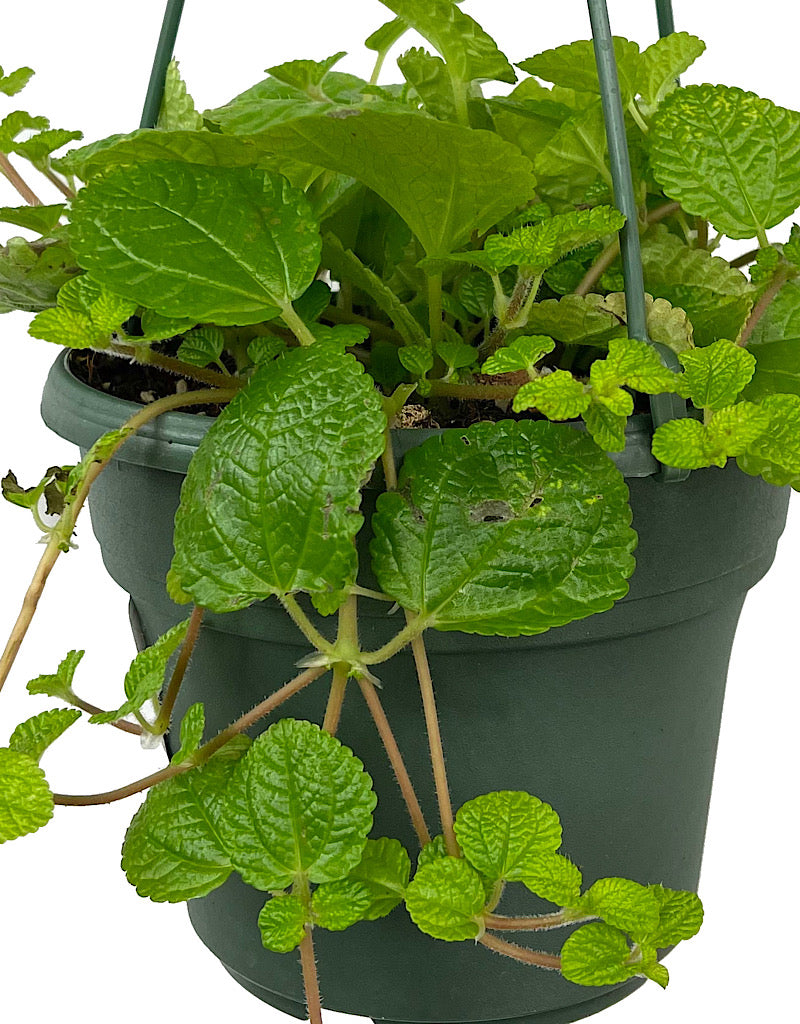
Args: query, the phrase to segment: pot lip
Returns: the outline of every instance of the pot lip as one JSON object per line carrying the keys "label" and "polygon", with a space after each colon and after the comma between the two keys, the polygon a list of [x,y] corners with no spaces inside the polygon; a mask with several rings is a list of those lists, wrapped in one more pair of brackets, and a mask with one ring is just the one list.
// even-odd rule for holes
{"label": "pot lip", "polygon": [[[41,415],[46,425],[58,435],[86,450],[104,433],[119,428],[124,421],[141,409],[140,405],[97,390],[74,377],[68,365],[70,350],[58,355],[50,369],[42,394]],[[168,412],[145,426],[127,442],[115,458],[125,463],[184,475],[197,448],[214,421],[214,417],[178,412]],[[609,455],[626,478],[641,478],[656,475],[660,467],[651,452],[652,422],[650,414],[637,414],[628,420],[625,451]],[[398,458],[430,437],[444,433],[443,429],[422,429],[406,428],[393,430],[395,453]]]}

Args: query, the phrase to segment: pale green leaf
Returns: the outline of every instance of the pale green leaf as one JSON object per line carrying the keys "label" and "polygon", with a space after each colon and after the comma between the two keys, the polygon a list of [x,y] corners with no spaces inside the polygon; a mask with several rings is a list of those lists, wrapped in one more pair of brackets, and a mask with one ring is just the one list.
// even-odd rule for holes
{"label": "pale green leaf", "polygon": [[53,796],[45,780],[44,774],[34,759],[25,753],[0,747],[0,844],[37,831],[51,819],[54,805]]}
{"label": "pale green leaf", "polygon": [[767,427],[748,447],[746,452],[739,459],[739,467],[750,475],[762,475],[767,482],[779,486],[790,483],[796,489],[800,480],[800,398],[796,395],[772,395],[760,402],[758,407],[769,415]]}
{"label": "pale green leaf", "polygon": [[76,708],[46,710],[17,726],[11,736],[9,743],[10,749],[27,755],[38,763],[47,748],[81,717],[81,711]]}
{"label": "pale green leaf", "polygon": [[604,452],[619,452],[625,450],[626,440],[625,433],[629,412],[622,413],[613,411],[614,402],[603,401],[593,398],[590,407],[582,414],[587,429],[595,442]]}
{"label": "pale green leaf", "polygon": [[367,38],[364,45],[369,49],[381,53],[387,53],[400,39],[408,30],[407,24],[400,18],[395,18],[384,24]]}
{"label": "pale green leaf", "polygon": [[264,947],[272,952],[281,953],[289,953],[298,947],[305,936],[306,912],[301,899],[296,894],[284,894],[273,897],[266,902],[259,915],[258,922]]}
{"label": "pale green leaf", "polygon": [[428,112],[440,120],[449,121],[458,120],[453,91],[453,84],[447,73],[447,68],[443,60],[420,48],[412,48],[397,58],[397,64],[406,81],[411,85]]}
{"label": "pale green leaf", "polygon": [[793,224],[790,233],[790,238],[783,246],[783,256],[794,268],[800,268],[800,224]]}
{"label": "pale green leaf", "polygon": [[567,938],[561,952],[561,970],[564,977],[575,984],[590,986],[600,986],[616,984],[633,977],[639,972],[639,965],[630,963],[631,952],[624,934],[618,929],[604,923],[591,923],[580,928]]}
{"label": "pale green leaf", "polygon": [[177,358],[194,366],[204,367],[219,361],[225,346],[225,335],[218,327],[208,326],[198,328],[188,333],[184,338],[178,350]]}
{"label": "pale green leaf", "polygon": [[169,762],[174,765],[181,764],[191,758],[196,752],[201,744],[205,726],[205,709],[203,703],[194,703],[186,711],[180,725],[180,746]]}
{"label": "pale green leaf", "polygon": [[[363,920],[368,920],[371,903],[370,894],[361,883],[347,879],[325,883],[318,887],[313,896],[312,907],[315,923],[329,931],[342,931]],[[402,902],[401,895],[396,902]]]}
{"label": "pale green leaf", "polygon": [[173,577],[195,602],[214,611],[236,610],[272,594],[286,594],[302,590],[318,595],[342,591],[356,581],[357,557],[352,540],[362,525],[360,488],[383,449],[384,416],[381,400],[360,364],[336,345],[319,342],[308,348],[293,348],[275,363],[261,364],[246,387],[214,422],[191,463],[176,520]]}
{"label": "pale green leaf", "polygon": [[657,928],[647,936],[647,944],[659,948],[666,948],[696,935],[702,926],[704,914],[703,906],[698,896],[692,892],[668,889],[660,885],[652,885],[648,887],[654,895],[659,906],[660,917]]}
{"label": "pale green leaf", "polygon": [[674,393],[680,385],[680,377],[663,364],[655,348],[645,342],[630,338],[617,338],[609,341],[608,357],[603,361],[593,362],[589,376],[596,396],[607,396],[617,388],[624,385],[648,394]]}
{"label": "pale green leaf", "polygon": [[485,901],[485,891],[481,877],[465,860],[450,857],[433,860],[418,869],[408,888],[405,899],[407,911],[419,929],[432,937],[448,941],[476,939],[484,932],[482,913]]}
{"label": "pale green leaf", "polygon": [[69,652],[59,665],[56,673],[42,675],[30,681],[27,685],[28,692],[33,695],[44,695],[63,700],[68,703],[73,703],[75,696],[71,686],[76,670],[85,653],[82,649]]}
{"label": "pale green leaf", "polygon": [[[442,341],[436,347],[436,353],[446,364],[450,372],[459,369],[473,366],[478,358],[478,353],[475,347],[465,343],[456,336]],[[402,362],[402,352],[400,358]]]}
{"label": "pale green leaf", "polygon": [[655,951],[652,951],[652,956],[642,962],[639,966],[640,974],[651,980],[655,981],[662,989],[666,989],[669,983],[670,978],[668,969],[657,961]]}
{"label": "pale green leaf", "polygon": [[[657,298],[645,293],[645,306],[647,329],[650,340],[665,345],[677,354],[694,347],[693,334],[693,326],[684,309],[676,308],[664,298]],[[598,307],[612,313],[624,323],[627,323],[627,300],[624,292],[615,292],[605,296]]]}
{"label": "pale green leaf", "polygon": [[56,204],[54,205],[47,205],[16,207],[0,207],[0,222],[6,223],[38,232],[41,235],[50,237],[59,225],[59,221],[66,208],[66,204]]}
{"label": "pale green leaf", "polygon": [[0,69],[0,92],[10,97],[20,92],[28,83],[34,74],[34,70],[28,67],[22,67],[5,74],[1,67]]}
{"label": "pale green leaf", "polygon": [[249,746],[247,737],[238,737],[225,746],[204,765],[187,771],[153,787],[128,828],[122,850],[122,868],[140,895],[157,902],[180,902],[206,895],[222,884],[231,874],[233,867],[221,835],[221,824],[227,808],[227,794],[237,763]]}
{"label": "pale green leaf", "polygon": [[633,570],[632,549],[635,543],[624,481],[612,463],[589,438],[572,429],[540,421],[504,422],[478,425],[432,438],[405,456],[397,492],[380,495],[374,520],[373,565],[383,591],[438,629],[504,635],[534,634],[607,608],[627,591],[626,579]]}
{"label": "pale green leaf", "polygon": [[308,93],[311,98],[322,102],[329,100],[322,87],[328,72],[346,56],[346,52],[341,51],[322,61],[304,60],[296,60],[266,69],[268,73],[274,78],[303,92]]}
{"label": "pale green leaf", "polygon": [[674,306],[685,310],[694,329],[694,339],[698,345],[706,345],[720,338],[737,338],[753,304],[755,292],[744,274],[719,257],[713,256],[704,249],[691,249],[663,225],[656,225],[642,238],[642,256],[646,290],[653,295],[667,300]]}
{"label": "pale green leaf", "polygon": [[74,349],[105,348],[110,343],[106,332],[99,332],[87,314],[60,307],[44,309],[34,317],[29,326],[29,334],[33,337]]}
{"label": "pale green leaf", "polygon": [[525,874],[521,880],[534,894],[561,907],[572,907],[579,901],[582,883],[582,874],[579,868],[566,857],[555,852],[538,856],[531,861]]}
{"label": "pale green leaf", "polygon": [[606,923],[629,933],[635,941],[643,939],[656,929],[659,921],[659,902],[654,893],[646,886],[625,878],[612,877],[599,879],[583,894],[578,907],[587,913],[600,917]]}
{"label": "pale green leaf", "polygon": [[424,866],[436,860],[439,860],[449,856],[446,841],[443,835],[438,835],[422,847],[417,857],[417,868],[420,869]]}
{"label": "pale green leaf", "polygon": [[665,97],[678,86],[677,79],[706,51],[705,43],[697,37],[686,32],[675,32],[658,40],[642,52],[639,62],[638,73],[636,79],[636,90],[648,108],[653,109],[658,106]]}
{"label": "pale green leaf", "polygon": [[576,196],[596,185],[599,179],[610,186],[611,179],[608,163],[606,129],[601,105],[599,101],[584,109],[579,111],[563,123],[534,157],[534,169],[538,179],[538,191],[542,194],[557,200],[574,204]]}
{"label": "pale green leaf", "polygon": [[619,318],[603,307],[603,297],[599,295],[578,296],[569,294],[559,300],[551,299],[536,303],[532,308],[526,329],[528,333],[546,335],[563,344],[590,345],[604,348],[612,337],[626,336],[626,331]]}
{"label": "pale green leaf", "polygon": [[746,398],[756,400],[778,392],[800,395],[800,284],[790,282],[784,286],[757,325],[748,343],[748,349],[756,358],[755,374],[744,392]]}
{"label": "pale green leaf", "polygon": [[[518,63],[518,67],[534,76],[572,90],[601,94],[593,42],[589,40],[578,40],[544,52]],[[640,60],[639,45],[622,37],[614,37],[614,47],[623,102],[628,103],[635,96]]]}
{"label": "pale green leaf", "polygon": [[58,290],[80,272],[73,255],[65,244],[58,242],[29,242],[19,236],[9,240],[5,247],[0,246],[0,313],[18,310],[36,313],[55,305]]}
{"label": "pale green leaf", "polygon": [[354,177],[383,198],[407,222],[429,257],[443,257],[467,242],[474,231],[484,232],[511,210],[530,201],[536,189],[530,162],[513,146],[500,139],[496,134],[438,121],[400,107],[383,106],[379,109],[344,109],[275,126],[259,136],[259,145],[286,157]]}
{"label": "pale green leaf", "polygon": [[554,853],[561,846],[562,832],[559,817],[550,805],[525,792],[502,791],[487,794],[474,798],[463,805],[456,815],[455,832],[464,856],[475,869],[492,880],[523,881],[529,876],[538,858],[545,854]]}
{"label": "pale green leaf", "polygon": [[173,59],[169,64],[166,72],[163,95],[157,126],[159,130],[170,131],[181,130],[198,131],[203,129],[203,119],[196,109],[195,105],[180,74],[178,62]]}
{"label": "pale green leaf", "polygon": [[342,930],[361,920],[375,920],[387,915],[402,901],[409,882],[411,864],[409,854],[398,840],[382,838],[377,840],[368,840],[359,863],[349,874],[346,879],[325,883],[315,891],[313,905],[318,924],[330,930]]}
{"label": "pale green leaf", "polygon": [[218,168],[154,161],[130,168],[116,168],[83,189],[73,204],[71,236],[78,258],[100,284],[166,316],[187,317],[219,324],[247,324],[273,318],[309,287],[319,267],[321,241],[306,197],[280,177],[250,168]]}
{"label": "pale green leaf", "polygon": [[687,213],[707,218],[715,228],[732,238],[754,238],[794,213],[800,203],[800,115],[743,90],[726,86],[696,85],[677,90],[665,99],[653,119],[651,130],[651,161],[653,173],[668,196],[679,201]]}
{"label": "pale green leaf", "polygon": [[514,83],[517,77],[506,57],[499,51],[495,42],[471,17],[460,10],[453,0],[381,0],[381,2],[401,18],[403,22],[428,40],[444,58],[450,74],[460,83],[475,81],[498,81]]}
{"label": "pale green leaf", "polygon": [[653,436],[652,451],[656,459],[663,464],[686,469],[698,469],[713,465],[723,468],[727,462],[727,453],[719,451],[712,441],[705,426],[702,422],[689,418],[668,421],[658,427]]}
{"label": "pale green leaf", "polygon": [[682,353],[679,358],[684,370],[681,380],[681,393],[690,398],[696,407],[703,409],[720,410],[734,403],[753,376],[757,360],[750,352],[729,341],[720,340],[709,346]]}
{"label": "pale green leaf", "polygon": [[17,137],[23,132],[43,130],[49,128],[49,120],[41,116],[33,116],[24,111],[13,111],[4,117],[0,124],[0,151],[11,152],[14,148]]}
{"label": "pale green leaf", "polygon": [[282,719],[257,738],[241,763],[228,792],[225,825],[225,840],[235,867],[247,883],[261,890],[283,889],[303,873],[316,884],[344,878],[359,863],[372,822],[372,812],[376,802],[371,779],[351,750],[310,722]]}
{"label": "pale green leaf", "polygon": [[16,141],[8,148],[13,152],[32,162],[36,166],[43,167],[47,166],[51,154],[70,142],[82,140],[83,132],[58,129],[46,129],[22,141]]}
{"label": "pale green leaf", "polygon": [[781,262],[781,255],[777,248],[773,246],[759,248],[755,261],[750,266],[750,277],[752,282],[762,287],[768,284],[772,279]]}
{"label": "pale green leaf", "polygon": [[493,375],[523,370],[532,375],[535,373],[537,365],[543,357],[553,351],[555,343],[551,338],[541,335],[524,335],[515,339],[506,347],[500,348],[483,364],[482,372]]}
{"label": "pale green leaf", "polygon": [[111,292],[88,275],[83,274],[67,282],[60,290],[57,297],[57,308],[43,310],[31,322],[29,329],[31,336],[71,348],[105,348],[110,344],[112,332],[120,330],[121,325],[137,311],[137,304]]}
{"label": "pale green leaf", "polygon": [[91,724],[109,724],[138,711],[149,701],[153,700],[161,691],[169,660],[184,641],[188,627],[189,619],[171,628],[150,646],[146,648],[135,657],[125,677],[124,688],[127,700],[116,710],[93,715],[89,720]]}
{"label": "pale green leaf", "polygon": [[513,408],[516,413],[532,408],[536,408],[549,419],[558,420],[567,420],[577,417],[588,408],[591,400],[584,385],[575,379],[569,371],[557,370],[552,373],[523,385],[514,397]]}

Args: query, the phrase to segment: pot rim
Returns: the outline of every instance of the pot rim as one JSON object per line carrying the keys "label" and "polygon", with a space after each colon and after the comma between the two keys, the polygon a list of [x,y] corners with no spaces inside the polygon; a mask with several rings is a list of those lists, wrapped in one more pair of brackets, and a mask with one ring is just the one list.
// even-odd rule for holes
{"label": "pot rim", "polygon": [[[58,355],[49,372],[42,396],[41,415],[46,425],[58,435],[86,450],[104,433],[118,428],[131,416],[141,409],[141,405],[98,390],[76,378],[68,366],[70,351]],[[167,413],[140,429],[135,436],[129,439],[115,458],[123,462],[184,475],[197,448],[214,421],[214,417],[177,411]],[[650,414],[638,414],[629,418],[626,430],[626,449],[622,452],[608,454],[626,478],[643,478],[658,474],[660,466],[651,453],[652,421]],[[443,429],[404,428],[392,430],[396,457],[400,458],[409,450],[431,437],[443,433]],[[575,424],[575,429],[583,429],[582,424]]]}

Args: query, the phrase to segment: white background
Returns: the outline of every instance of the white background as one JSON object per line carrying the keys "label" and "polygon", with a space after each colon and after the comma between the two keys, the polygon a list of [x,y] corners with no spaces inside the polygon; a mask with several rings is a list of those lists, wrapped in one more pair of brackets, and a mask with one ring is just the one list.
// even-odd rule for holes
{"label": "white background", "polygon": [[[669,957],[673,980],[666,994],[653,984],[604,1014],[606,1024],[692,1024],[709,1019],[796,1021],[795,918],[800,908],[793,880],[796,807],[797,633],[796,567],[800,564],[800,517],[793,515],[774,570],[749,598],[734,650],[701,890],[708,917],[701,935]],[[238,987],[192,934],[184,908],[152,904],[139,898],[117,867],[123,832],[137,805],[137,799],[103,808],[57,808],[54,821],[38,834],[0,847],[0,984],[5,1019],[35,1024],[61,1015],[93,1024],[112,1018],[119,1024],[189,1015],[208,1021],[229,1015],[242,1024],[280,1018]],[[26,63],[39,75],[21,98],[1,101],[0,116],[18,106],[50,116],[53,126],[83,129],[88,140],[136,128],[161,17],[162,0],[110,4],[101,0],[3,5],[0,61],[7,71]],[[368,76],[372,59],[359,44],[388,14],[376,0],[297,0],[290,4],[188,0],[176,54],[200,108],[222,103],[260,78],[263,69],[282,60],[352,51],[343,69]],[[49,705],[24,693],[26,680],[53,669],[69,648],[87,648],[77,687],[87,699],[109,707],[119,697],[122,675],[134,651],[126,619],[126,598],[104,574],[87,520],[79,529],[80,550],[61,560],[0,705],[0,745],[17,723]],[[676,2],[676,24],[705,38],[711,50],[685,80],[735,83],[787,105],[800,107],[796,41],[800,18],[797,8],[780,0]],[[0,473],[12,466],[30,484],[47,465],[73,461],[72,446],[48,433],[38,418],[39,393],[56,348],[26,336],[27,316],[5,315],[0,338]],[[90,792],[122,785],[163,765],[162,752],[141,753],[133,736],[80,724],[44,760],[52,787],[62,792]],[[553,4],[474,0],[465,4],[515,61],[589,32],[584,2],[571,0]],[[1,506],[0,631],[5,637],[39,553],[34,526],[23,511]],[[655,36],[654,4],[641,0],[611,0],[613,29],[647,45]],[[0,178],[0,204],[17,205],[15,194]],[[47,202],[59,199],[45,186],[40,191]]]}

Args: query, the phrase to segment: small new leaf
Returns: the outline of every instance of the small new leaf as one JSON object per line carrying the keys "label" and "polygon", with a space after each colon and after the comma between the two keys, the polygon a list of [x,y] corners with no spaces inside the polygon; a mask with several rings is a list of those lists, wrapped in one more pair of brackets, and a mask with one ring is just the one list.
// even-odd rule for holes
{"label": "small new leaf", "polygon": [[162,102],[157,125],[158,129],[165,131],[175,131],[179,130],[198,131],[203,129],[203,119],[196,109],[195,105],[180,74],[178,62],[173,59],[169,64],[166,72]]}
{"label": "small new leaf", "polygon": [[659,902],[650,888],[625,878],[603,878],[594,883],[581,898],[578,907],[582,911],[601,918],[605,923],[628,933],[637,941],[644,939],[657,929],[660,915]]}
{"label": "small new leaf", "polygon": [[211,326],[198,328],[188,333],[184,338],[178,350],[177,358],[194,366],[205,367],[213,363],[219,363],[225,344],[225,337],[221,329]]}
{"label": "small new leaf", "polygon": [[524,335],[515,339],[506,347],[499,348],[483,365],[482,373],[494,375],[523,370],[533,378],[536,374],[536,367],[543,357],[553,351],[555,343],[551,338],[541,335]]}
{"label": "small new leaf", "polygon": [[562,832],[559,817],[550,805],[525,792],[502,791],[483,795],[465,803],[457,813],[455,823],[456,836],[465,857],[474,868],[493,881],[525,881],[535,869],[536,862],[543,855],[553,854],[561,846]]}
{"label": "small new leaf", "polygon": [[647,936],[647,943],[656,948],[665,948],[691,938],[699,932],[703,922],[704,912],[702,902],[696,894],[686,891],[669,889],[659,885],[652,885],[648,887],[657,900],[660,915],[657,928]]}
{"label": "small new leaf", "polygon": [[576,905],[580,898],[582,883],[582,874],[579,868],[563,855],[555,853],[544,853],[531,859],[521,880],[534,894],[561,907],[571,907]]}
{"label": "small new leaf", "polygon": [[464,860],[451,857],[433,860],[418,869],[408,888],[405,899],[409,915],[420,930],[433,937],[447,941],[459,941],[479,938],[484,930],[482,915],[485,899],[484,884],[479,874]]}
{"label": "small new leaf", "polygon": [[258,922],[264,947],[276,953],[289,953],[298,947],[305,936],[306,912],[300,898],[292,893],[273,897],[266,902],[259,915]]}
{"label": "small new leaf", "polygon": [[705,52],[706,46],[701,39],[686,32],[675,32],[660,39],[643,51],[640,58],[636,84],[636,89],[648,109],[654,110],[666,96],[678,87],[677,79]]}
{"label": "small new leaf", "polygon": [[[532,75],[568,89],[599,94],[601,92],[592,40],[578,40],[538,54],[521,62],[517,66]],[[636,84],[640,60],[639,45],[622,37],[613,37],[614,48],[623,101],[628,104],[637,92]]]}
{"label": "small new leaf", "polygon": [[0,92],[10,97],[20,92],[28,83],[34,74],[33,69],[26,67],[22,67],[5,74],[3,69],[0,66]]}
{"label": "small new leaf", "polygon": [[557,370],[552,373],[523,385],[514,397],[513,410],[518,413],[535,407],[550,420],[566,420],[575,418],[588,409],[591,401],[590,395],[584,385],[575,379],[569,371]]}
{"label": "small new leaf", "polygon": [[195,703],[188,708],[182,720],[180,728],[180,748],[173,756],[170,763],[174,765],[181,764],[191,758],[196,752],[201,744],[205,725],[205,711],[203,703]]}
{"label": "small new leaf", "polygon": [[680,380],[682,394],[691,399],[696,407],[702,409],[721,410],[733,404],[752,378],[756,367],[756,358],[751,352],[729,341],[720,340],[709,346],[681,353],[679,359],[684,368],[684,373]]}
{"label": "small new leaf", "polygon": [[26,753],[6,748],[0,748],[0,844],[34,832],[47,823],[53,815],[53,796],[45,780],[45,776],[35,760]]}
{"label": "small new leaf", "polygon": [[31,718],[17,726],[11,736],[9,743],[10,749],[27,755],[38,763],[47,748],[81,717],[81,710],[74,708],[64,708],[45,711]]}
{"label": "small new leaf", "polygon": [[631,950],[623,932],[607,923],[590,923],[578,929],[565,942],[561,952],[561,970],[564,977],[573,983],[588,986],[599,986],[616,984],[634,977],[639,971],[639,964],[630,964]]}
{"label": "small new leaf", "polygon": [[119,330],[121,325],[136,312],[137,304],[114,294],[87,275],[80,275],[67,283],[59,290],[56,308],[46,309],[34,318],[28,328],[31,336],[71,348],[104,348],[108,346],[112,332]]}

